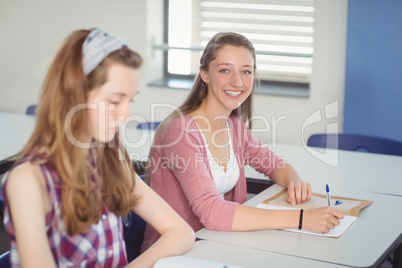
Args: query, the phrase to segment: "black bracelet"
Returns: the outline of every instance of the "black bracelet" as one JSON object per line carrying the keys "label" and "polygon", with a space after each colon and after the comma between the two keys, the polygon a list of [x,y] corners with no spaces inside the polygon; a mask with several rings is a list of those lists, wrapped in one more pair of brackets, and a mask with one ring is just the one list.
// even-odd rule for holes
{"label": "black bracelet", "polygon": [[301,209],[300,212],[299,224],[298,229],[301,230],[302,229],[303,215],[303,209]]}

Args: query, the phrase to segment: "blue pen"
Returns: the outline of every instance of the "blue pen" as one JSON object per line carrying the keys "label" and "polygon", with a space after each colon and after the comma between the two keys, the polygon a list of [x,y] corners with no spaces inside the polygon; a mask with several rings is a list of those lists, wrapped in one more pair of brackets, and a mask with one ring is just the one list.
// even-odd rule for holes
{"label": "blue pen", "polygon": [[329,193],[329,187],[327,183],[326,185],[326,189],[328,204],[328,206],[331,206],[331,201]]}

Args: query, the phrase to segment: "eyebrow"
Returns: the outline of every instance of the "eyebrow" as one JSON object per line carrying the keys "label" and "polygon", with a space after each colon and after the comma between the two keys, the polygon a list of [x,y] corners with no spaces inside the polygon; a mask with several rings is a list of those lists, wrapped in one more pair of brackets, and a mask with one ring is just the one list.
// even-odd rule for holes
{"label": "eyebrow", "polygon": [[[127,97],[129,96],[125,93],[121,92],[110,92],[110,94],[116,96],[116,95],[119,96],[123,97]],[[139,89],[130,101],[134,101],[134,97],[138,95],[140,93]]]}
{"label": "eyebrow", "polygon": [[[221,64],[217,64],[216,67],[218,67],[222,65],[226,66],[227,65],[231,66],[234,64],[228,63],[219,63]],[[242,66],[240,67],[251,67],[252,69],[252,65],[247,64]]]}
{"label": "eyebrow", "polygon": [[120,92],[111,92],[111,95],[118,95],[123,97],[127,97],[127,94]]}

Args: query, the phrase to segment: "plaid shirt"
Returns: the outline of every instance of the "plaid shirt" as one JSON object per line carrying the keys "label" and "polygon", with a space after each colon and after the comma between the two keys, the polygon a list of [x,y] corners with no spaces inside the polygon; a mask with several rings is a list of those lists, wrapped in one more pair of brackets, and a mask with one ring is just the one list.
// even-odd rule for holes
{"label": "plaid shirt", "polygon": [[[55,170],[54,166],[50,162],[39,165],[46,181],[47,189],[52,206],[50,211],[46,216],[46,223],[47,235],[53,256],[57,266],[62,268],[67,267],[124,267],[127,263],[125,244],[123,234],[123,228],[121,218],[112,213],[104,206],[101,218],[96,225],[92,225],[87,233],[70,236],[65,232],[64,223],[62,218],[61,199],[61,194],[60,187],[55,186],[60,184],[60,179]],[[5,203],[4,216],[4,225],[9,235],[10,251],[10,259],[11,267],[20,267],[20,264],[15,236],[15,231],[11,220],[5,188],[3,186],[4,205]],[[8,179],[8,173],[2,183],[5,187]]]}

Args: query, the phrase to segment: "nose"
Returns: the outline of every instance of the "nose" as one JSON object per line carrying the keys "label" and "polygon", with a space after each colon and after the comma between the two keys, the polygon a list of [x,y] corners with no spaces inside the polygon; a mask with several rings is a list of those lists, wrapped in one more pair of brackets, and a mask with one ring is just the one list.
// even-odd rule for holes
{"label": "nose", "polygon": [[129,120],[130,113],[129,110],[129,105],[127,105],[127,107],[122,108],[120,112],[119,113],[119,122],[123,122]]}
{"label": "nose", "polygon": [[120,123],[125,121],[128,120],[129,116],[129,106],[128,104],[126,105],[110,106],[109,109],[111,113],[111,116],[114,117],[114,121],[117,123]]}
{"label": "nose", "polygon": [[235,87],[241,87],[243,86],[241,74],[235,74],[233,77],[232,81],[232,85]]}

